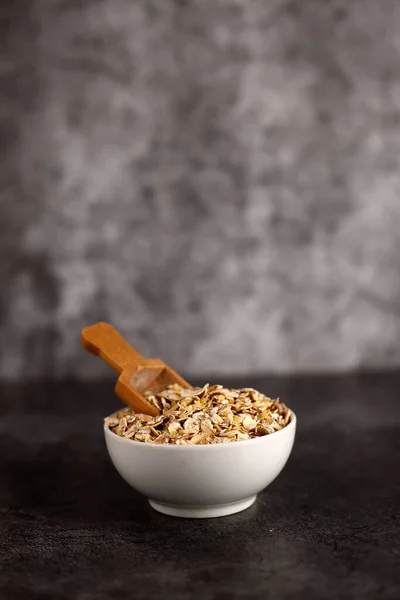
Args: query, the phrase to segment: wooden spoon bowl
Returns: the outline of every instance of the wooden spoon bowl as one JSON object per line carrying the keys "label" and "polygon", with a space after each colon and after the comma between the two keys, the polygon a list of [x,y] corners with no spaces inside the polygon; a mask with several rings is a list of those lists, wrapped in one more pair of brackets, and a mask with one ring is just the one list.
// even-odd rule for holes
{"label": "wooden spoon bowl", "polygon": [[101,322],[82,329],[81,341],[84,348],[89,352],[100,357],[120,374],[115,387],[116,394],[129,406],[136,412],[156,416],[160,412],[146,400],[143,394],[147,391],[156,393],[165,389],[168,385],[176,383],[185,388],[193,389],[187,382],[171,368],[159,359],[146,359],[125,340],[110,323]]}

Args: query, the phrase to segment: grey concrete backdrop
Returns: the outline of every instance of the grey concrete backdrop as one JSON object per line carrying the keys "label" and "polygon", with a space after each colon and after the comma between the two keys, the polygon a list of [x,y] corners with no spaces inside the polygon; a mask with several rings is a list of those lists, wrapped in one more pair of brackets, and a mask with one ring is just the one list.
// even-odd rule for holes
{"label": "grey concrete backdrop", "polygon": [[79,349],[79,331],[82,326],[101,319],[112,321],[144,354],[162,357],[183,372],[197,374],[356,369],[400,364],[400,2],[396,0],[34,0],[4,0],[0,6],[1,148],[0,181],[1,375],[9,377],[64,376],[91,376],[108,373],[106,367]]}

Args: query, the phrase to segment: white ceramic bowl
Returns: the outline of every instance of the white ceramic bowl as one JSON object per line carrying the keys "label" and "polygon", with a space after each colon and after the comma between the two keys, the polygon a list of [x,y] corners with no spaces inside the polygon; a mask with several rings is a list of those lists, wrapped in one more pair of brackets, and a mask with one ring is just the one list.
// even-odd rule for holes
{"label": "white ceramic bowl", "polygon": [[282,470],[291,452],[295,438],[296,418],[293,412],[290,423],[284,428],[272,434],[253,439],[222,444],[182,446],[164,444],[156,445],[125,439],[113,433],[105,423],[104,428],[106,443],[112,461],[116,469],[126,482],[149,499],[150,504],[155,510],[168,515],[191,518],[204,518],[226,516],[246,509],[254,503],[257,494],[274,480]]}

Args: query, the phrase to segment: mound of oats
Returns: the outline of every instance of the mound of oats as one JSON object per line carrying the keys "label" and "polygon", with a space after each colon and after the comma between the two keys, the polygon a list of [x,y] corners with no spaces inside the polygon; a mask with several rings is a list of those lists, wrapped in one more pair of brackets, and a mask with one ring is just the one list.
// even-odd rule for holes
{"label": "mound of oats", "polygon": [[237,389],[227,389],[220,385],[206,385],[202,388],[187,390],[176,384],[157,394],[147,393],[145,398],[160,411],[160,415],[156,417],[136,413],[127,408],[105,419],[110,429],[119,436],[137,441],[160,444],[175,444],[179,445],[223,443],[254,438],[270,434],[283,428],[289,423],[291,415],[290,410],[277,399],[273,400],[251,388]]}

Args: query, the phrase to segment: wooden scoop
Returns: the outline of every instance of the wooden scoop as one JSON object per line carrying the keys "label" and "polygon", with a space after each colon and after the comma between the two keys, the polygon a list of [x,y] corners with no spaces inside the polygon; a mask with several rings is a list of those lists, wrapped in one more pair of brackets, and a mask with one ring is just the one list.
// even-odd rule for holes
{"label": "wooden scoop", "polygon": [[165,389],[168,385],[176,383],[185,388],[192,389],[190,385],[172,369],[159,359],[146,359],[139,352],[129,345],[112,325],[101,322],[83,329],[81,333],[82,346],[88,351],[100,357],[120,374],[115,389],[117,395],[136,412],[156,416],[160,412],[148,402],[142,394],[147,390],[157,393]]}

